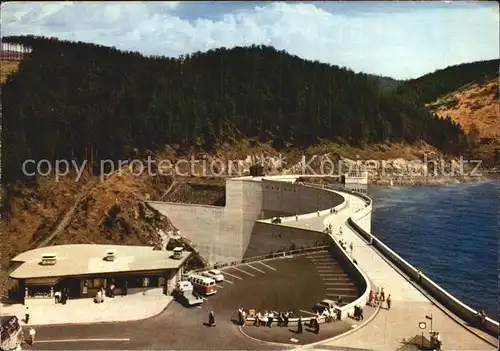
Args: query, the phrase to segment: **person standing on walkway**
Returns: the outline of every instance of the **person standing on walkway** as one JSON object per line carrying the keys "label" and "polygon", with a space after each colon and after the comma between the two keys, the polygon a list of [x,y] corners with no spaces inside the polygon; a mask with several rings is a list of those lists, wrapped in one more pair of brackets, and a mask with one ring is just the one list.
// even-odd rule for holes
{"label": "person standing on walkway", "polygon": [[288,327],[289,319],[290,314],[289,313],[287,310],[284,314],[284,325],[282,326],[287,327]]}
{"label": "person standing on walkway", "polygon": [[246,314],[245,310],[242,310],[242,319],[241,326],[245,326],[246,318]]}
{"label": "person standing on walkway", "polygon": [[270,311],[268,317],[268,327],[271,328],[272,326],[273,321],[274,319],[274,315],[273,311]]}
{"label": "person standing on walkway", "polygon": [[319,322],[319,318],[317,315],[315,318],[315,334],[319,334],[320,325]]}
{"label": "person standing on walkway", "polygon": [[351,254],[353,253],[353,243],[351,242],[349,246]]}
{"label": "person standing on walkway", "polygon": [[373,301],[374,297],[373,290],[370,290],[368,304],[371,306],[373,306]]}
{"label": "person standing on walkway", "polygon": [[124,284],[124,286],[122,296],[126,296],[128,293],[128,281],[126,280]]}
{"label": "person standing on walkway", "polygon": [[383,288],[381,288],[381,294],[380,292],[381,300],[383,303],[385,300],[385,293]]}
{"label": "person standing on walkway", "polygon": [[214,327],[216,326],[215,319],[215,315],[213,310],[211,310],[209,314],[209,326]]}
{"label": "person standing on walkway", "polygon": [[29,330],[29,342],[32,347],[35,341],[36,332],[34,328],[31,327]]}
{"label": "person standing on walkway", "polygon": [[238,310],[238,322],[240,326],[243,325],[243,308],[241,305],[240,308]]}
{"label": "person standing on walkway", "polygon": [[390,310],[391,306],[391,294],[389,294],[387,298],[387,302],[386,300],[387,305],[387,309]]}
{"label": "person standing on walkway", "polygon": [[27,324],[29,323],[30,315],[30,311],[28,306],[26,306],[25,311],[25,323]]}
{"label": "person standing on walkway", "polygon": [[303,317],[299,316],[298,321],[298,328],[297,330],[298,334],[302,334],[303,331],[302,318]]}

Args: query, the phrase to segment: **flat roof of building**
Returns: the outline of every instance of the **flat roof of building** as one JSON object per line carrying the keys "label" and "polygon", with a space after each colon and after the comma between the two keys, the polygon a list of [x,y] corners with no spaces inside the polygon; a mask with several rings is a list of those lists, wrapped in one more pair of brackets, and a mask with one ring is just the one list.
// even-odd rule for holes
{"label": "flat roof of building", "polygon": [[[88,244],[73,244],[71,245],[60,245],[35,249],[20,254],[13,258],[11,262],[22,262],[22,264],[10,274],[10,278],[17,279],[42,278],[65,276],[69,276],[139,271],[176,269],[180,267],[191,253],[184,251],[180,259],[172,259],[173,251],[155,250],[150,246],[106,245]],[[43,254],[57,254],[56,263],[52,265],[40,265]],[[116,250],[114,261],[104,260],[109,250]]]}

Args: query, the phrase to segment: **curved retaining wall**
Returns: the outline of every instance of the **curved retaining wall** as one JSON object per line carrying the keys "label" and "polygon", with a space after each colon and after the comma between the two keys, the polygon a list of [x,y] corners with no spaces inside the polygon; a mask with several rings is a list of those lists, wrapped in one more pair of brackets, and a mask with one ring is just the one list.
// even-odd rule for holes
{"label": "curved retaining wall", "polygon": [[[420,272],[420,280],[419,277],[419,270],[414,267],[367,230],[363,228],[358,224],[358,220],[363,219],[369,208],[371,213],[372,201],[368,196],[356,193],[355,195],[362,198],[367,204],[365,208],[353,214],[348,220],[348,224],[362,237],[374,247],[408,276],[415,281],[428,293],[452,312],[475,327],[477,323],[477,311],[468,306],[445,290],[424,274]],[[499,323],[487,317],[485,325],[483,329],[493,336],[498,336],[499,330]]]}
{"label": "curved retaining wall", "polygon": [[201,255],[210,263],[234,261],[247,255],[247,248],[256,246],[252,242],[275,241],[272,235],[267,235],[260,225],[255,222],[262,218],[265,211],[294,214],[316,213],[317,210],[328,210],[344,201],[343,197],[333,192],[328,192],[312,187],[306,187],[293,183],[297,176],[284,176],[283,181],[276,181],[275,177],[266,178],[256,177],[245,177],[226,180],[226,207],[152,201],[146,202],[150,206],[169,218],[184,237],[196,244]]}
{"label": "curved retaining wall", "polygon": [[[324,232],[312,229],[287,226],[286,223],[297,221],[297,217],[293,215],[294,216],[282,217],[282,224],[273,224],[270,219],[259,220],[255,225],[250,244],[244,257],[248,257],[267,254],[271,251],[286,250],[288,245],[292,242],[298,247],[305,246],[311,246],[325,240],[330,246],[331,253],[341,264],[343,268],[353,279],[356,283],[357,290],[362,292],[360,297],[354,301],[337,309],[337,312],[343,319],[354,313],[354,309],[355,305],[364,306],[367,304],[371,287],[369,279],[364,272],[360,269],[347,252],[334,240],[333,236],[325,234]],[[335,206],[320,210],[318,215],[318,211],[298,215],[298,221],[320,217],[319,220],[322,221],[323,228],[335,218],[335,214],[330,213],[333,208],[339,211],[347,205],[346,199],[339,193],[328,188],[311,185],[301,185],[297,184],[296,186],[306,189],[312,189],[314,192],[325,193],[324,198],[331,196],[335,199],[341,198],[340,202]],[[371,199],[370,204],[363,208],[363,212],[358,215],[361,218],[371,219]],[[267,236],[267,239],[257,240],[263,236]],[[280,183],[279,181],[273,180],[273,184]],[[270,185],[272,181],[267,181]],[[261,231],[262,235],[258,235]]]}

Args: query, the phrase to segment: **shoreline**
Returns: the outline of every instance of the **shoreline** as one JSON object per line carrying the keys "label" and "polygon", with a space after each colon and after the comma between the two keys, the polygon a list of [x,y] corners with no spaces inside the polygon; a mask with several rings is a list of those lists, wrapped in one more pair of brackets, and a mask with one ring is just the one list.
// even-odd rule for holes
{"label": "shoreline", "polygon": [[400,176],[379,178],[377,179],[369,179],[369,184],[384,187],[399,186],[403,186],[424,187],[422,186],[434,187],[469,183],[474,182],[480,182],[491,181],[500,179],[500,174],[496,173],[488,173],[480,176],[441,176],[435,177],[431,176],[425,177]]}

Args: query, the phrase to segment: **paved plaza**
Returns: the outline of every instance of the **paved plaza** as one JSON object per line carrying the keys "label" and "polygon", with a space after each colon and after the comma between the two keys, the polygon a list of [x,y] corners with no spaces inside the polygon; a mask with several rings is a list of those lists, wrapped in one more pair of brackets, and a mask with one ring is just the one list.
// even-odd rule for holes
{"label": "paved plaza", "polygon": [[[54,299],[27,299],[26,306],[28,306],[30,311],[30,325],[47,325],[81,323],[118,322],[148,318],[156,315],[162,312],[168,305],[172,301],[173,297],[164,295],[162,288],[148,290],[146,294],[139,293],[131,294],[125,296],[116,296],[113,298],[105,298],[104,303],[94,303],[92,298],[72,299],[68,300],[66,304],[55,304]],[[9,314],[16,315],[24,325],[25,311],[25,305],[18,303],[10,305],[2,302],[1,310],[2,314]]]}

